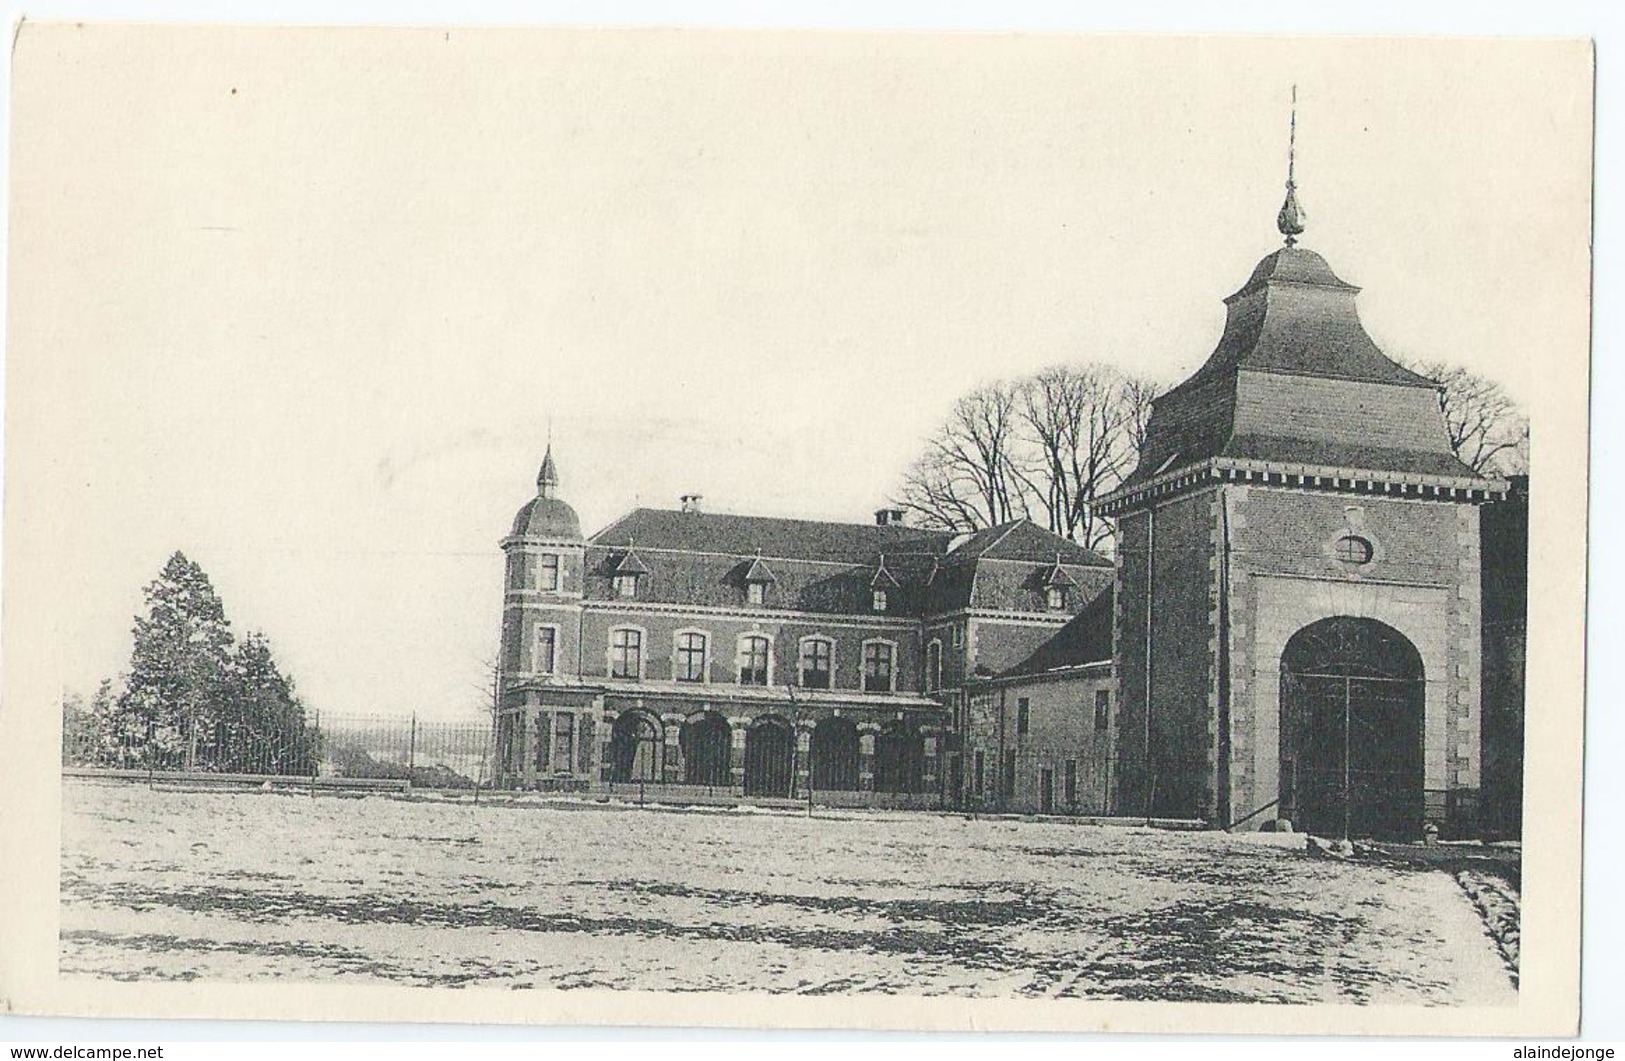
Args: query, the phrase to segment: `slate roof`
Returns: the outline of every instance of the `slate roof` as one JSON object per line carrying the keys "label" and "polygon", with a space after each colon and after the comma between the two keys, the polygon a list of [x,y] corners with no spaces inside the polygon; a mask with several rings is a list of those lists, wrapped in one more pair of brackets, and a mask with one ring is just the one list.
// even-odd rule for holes
{"label": "slate roof", "polygon": [[593,545],[624,547],[635,540],[638,545],[661,549],[711,552],[782,559],[800,559],[871,564],[880,553],[942,553],[952,534],[899,525],[844,523],[647,508],[637,508],[592,537]]}
{"label": "slate roof", "polygon": [[1053,577],[1077,587],[1080,603],[1113,577],[1111,560],[1024,520],[1011,521],[956,541],[953,534],[898,525],[854,524],[639,508],[592,537],[586,557],[586,598],[612,597],[610,581],[629,549],[635,548],[645,570],[638,589],[638,600],[726,607],[741,605],[747,581],[768,572],[768,607],[848,614],[873,614],[872,588],[887,588],[887,616],[939,614],[965,608],[1010,611],[1044,611],[1044,588]]}
{"label": "slate roof", "polygon": [[1083,609],[1023,661],[997,675],[997,679],[1031,676],[1065,668],[1112,661],[1115,586],[1109,582]]}
{"label": "slate roof", "polygon": [[538,496],[521,507],[515,517],[511,531],[513,536],[528,536],[555,539],[581,539],[581,534],[579,517],[571,506],[559,499]]}
{"label": "slate roof", "polygon": [[1017,519],[977,532],[952,549],[944,558],[944,565],[975,559],[995,559],[1040,562],[1046,561],[1077,565],[1111,567],[1112,561],[1101,554],[1056,535],[1026,519]]}
{"label": "slate roof", "polygon": [[[1363,329],[1354,301],[1359,289],[1338,278],[1321,255],[1300,247],[1285,247],[1264,258],[1240,290],[1227,299],[1227,322],[1215,350],[1192,376],[1156,400],[1137,468],[1124,485],[1129,489],[1163,472],[1198,464],[1214,457],[1463,478],[1477,477],[1451,453],[1436,400],[1437,384],[1389,359]],[[1337,408],[1357,410],[1357,420],[1339,422],[1334,414]]]}

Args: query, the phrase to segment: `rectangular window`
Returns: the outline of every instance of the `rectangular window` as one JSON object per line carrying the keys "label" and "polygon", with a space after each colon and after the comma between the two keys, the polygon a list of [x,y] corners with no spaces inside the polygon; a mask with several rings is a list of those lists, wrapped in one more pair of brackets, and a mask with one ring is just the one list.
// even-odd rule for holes
{"label": "rectangular window", "polygon": [[706,644],[706,636],[698,633],[682,633],[677,638],[675,680],[686,682],[701,682],[705,680]]}
{"label": "rectangular window", "polygon": [[577,740],[577,772],[585,774],[591,770],[593,749],[594,731],[594,720],[590,714],[585,714],[580,717],[579,730]]}
{"label": "rectangular window", "polygon": [[800,665],[801,685],[806,688],[815,689],[828,689],[831,685],[831,666],[832,644],[828,641],[815,639],[802,642]]}
{"label": "rectangular window", "polygon": [[1103,689],[1095,691],[1094,706],[1094,727],[1097,732],[1107,730],[1109,726],[1110,702],[1110,692]]}
{"label": "rectangular window", "polygon": [[532,748],[533,768],[538,775],[545,775],[548,771],[548,757],[550,753],[549,736],[551,715],[546,712],[539,712],[536,717],[536,728],[534,744]]}
{"label": "rectangular window", "polygon": [[1063,587],[1053,586],[1047,589],[1047,607],[1051,610],[1063,610],[1066,605],[1065,591]]}
{"label": "rectangular window", "polygon": [[769,640],[764,637],[746,637],[740,641],[739,658],[739,684],[767,686],[769,679]]}
{"label": "rectangular window", "polygon": [[1053,770],[1046,767],[1040,769],[1040,812],[1046,814],[1052,814],[1054,810],[1054,785]]}
{"label": "rectangular window", "polygon": [[747,603],[753,606],[763,606],[765,602],[766,583],[754,582],[747,583]]}
{"label": "rectangular window", "polygon": [[545,626],[537,629],[536,646],[536,654],[534,662],[534,672],[541,674],[553,674],[555,670],[557,630],[553,627]]}
{"label": "rectangular window", "polygon": [[1017,699],[1017,708],[1016,731],[1018,737],[1028,734],[1030,727],[1030,698],[1022,697]]}
{"label": "rectangular window", "polygon": [[530,556],[522,552],[515,551],[510,553],[508,559],[509,564],[508,583],[510,588],[523,590],[531,588],[531,573]]}
{"label": "rectangular window", "polygon": [[1014,749],[1006,749],[1004,758],[1003,777],[1003,800],[1008,803],[1014,800],[1016,785],[1016,753]]}
{"label": "rectangular window", "polygon": [[888,605],[888,601],[887,592],[883,589],[873,589],[872,596],[872,609],[876,612],[886,612]]}
{"label": "rectangular window", "polygon": [[964,637],[964,629],[958,626],[952,627],[952,643],[955,648],[962,648]]}
{"label": "rectangular window", "polygon": [[1069,759],[1064,762],[1064,798],[1067,806],[1075,806],[1077,802],[1077,760]]}
{"label": "rectangular window", "polygon": [[538,583],[537,588],[543,591],[557,591],[560,587],[560,559],[559,554],[540,554],[538,568]]}
{"label": "rectangular window", "polygon": [[553,768],[555,772],[571,772],[573,755],[574,714],[559,712],[553,715],[553,733],[554,751]]}
{"label": "rectangular window", "polygon": [[934,692],[940,690],[942,681],[942,647],[940,641],[933,641],[927,646],[926,669],[926,692]]}
{"label": "rectangular window", "polygon": [[973,778],[973,789],[979,796],[985,794],[985,753],[979,750],[974,753]]}
{"label": "rectangular window", "polygon": [[626,599],[635,598],[637,590],[637,576],[632,574],[614,575],[612,585],[613,595],[618,598]]}
{"label": "rectangular window", "polygon": [[642,635],[640,631],[627,629],[612,630],[610,659],[611,677],[638,679],[641,675]]}
{"label": "rectangular window", "polygon": [[865,692],[891,692],[893,688],[893,650],[891,644],[881,643],[869,643],[864,648],[864,663],[863,686]]}

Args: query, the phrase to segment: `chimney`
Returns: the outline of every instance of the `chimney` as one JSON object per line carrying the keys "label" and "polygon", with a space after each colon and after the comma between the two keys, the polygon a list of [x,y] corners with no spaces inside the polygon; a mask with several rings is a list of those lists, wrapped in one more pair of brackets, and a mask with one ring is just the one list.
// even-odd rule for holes
{"label": "chimney", "polygon": [[700,504],[703,495],[696,493],[687,493],[680,496],[681,510],[684,512],[696,513],[700,511]]}
{"label": "chimney", "polygon": [[882,508],[875,511],[875,524],[881,526],[902,525],[904,521],[904,510],[900,508]]}

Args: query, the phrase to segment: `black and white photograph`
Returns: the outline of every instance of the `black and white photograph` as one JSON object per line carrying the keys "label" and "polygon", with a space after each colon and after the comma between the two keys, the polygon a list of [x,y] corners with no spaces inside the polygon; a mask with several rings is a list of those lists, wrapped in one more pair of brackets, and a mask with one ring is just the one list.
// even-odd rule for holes
{"label": "black and white photograph", "polygon": [[0,966],[0,992],[20,1011],[113,1015],[848,1027],[1572,1034],[1577,1020],[1593,55],[1587,41],[691,30],[216,27],[24,22],[13,43],[4,525],[6,700],[9,835],[31,837],[2,873],[17,951]]}

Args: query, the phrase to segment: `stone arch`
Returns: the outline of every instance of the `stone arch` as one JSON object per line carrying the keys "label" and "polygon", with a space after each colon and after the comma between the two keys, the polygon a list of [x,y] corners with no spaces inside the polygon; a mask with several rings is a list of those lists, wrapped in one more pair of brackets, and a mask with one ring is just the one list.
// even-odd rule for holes
{"label": "stone arch", "polygon": [[788,720],[775,714],[756,718],[746,733],[745,748],[744,795],[751,796],[787,797],[791,795],[794,772],[795,732]]}
{"label": "stone arch", "polygon": [[850,719],[836,716],[821,719],[814,728],[810,743],[811,765],[811,785],[816,790],[857,790],[860,786],[860,741],[857,727]]}
{"label": "stone arch", "polygon": [[906,719],[893,719],[881,727],[875,746],[875,789],[880,792],[917,793],[923,790],[924,738],[915,724]]}
{"label": "stone arch", "polygon": [[683,722],[679,731],[679,747],[683,758],[685,783],[715,787],[731,786],[731,764],[732,732],[729,723],[720,715],[712,711],[704,711],[691,716]]}
{"label": "stone arch", "polygon": [[610,748],[611,782],[655,782],[661,780],[663,745],[663,728],[657,717],[643,710],[632,710],[618,714],[612,726]]}
{"label": "stone arch", "polygon": [[1280,670],[1280,813],[1304,831],[1321,835],[1410,839],[1420,835],[1424,811],[1424,720],[1425,674],[1421,653],[1403,633],[1375,619],[1339,615],[1308,623],[1289,638],[1282,652]]}

